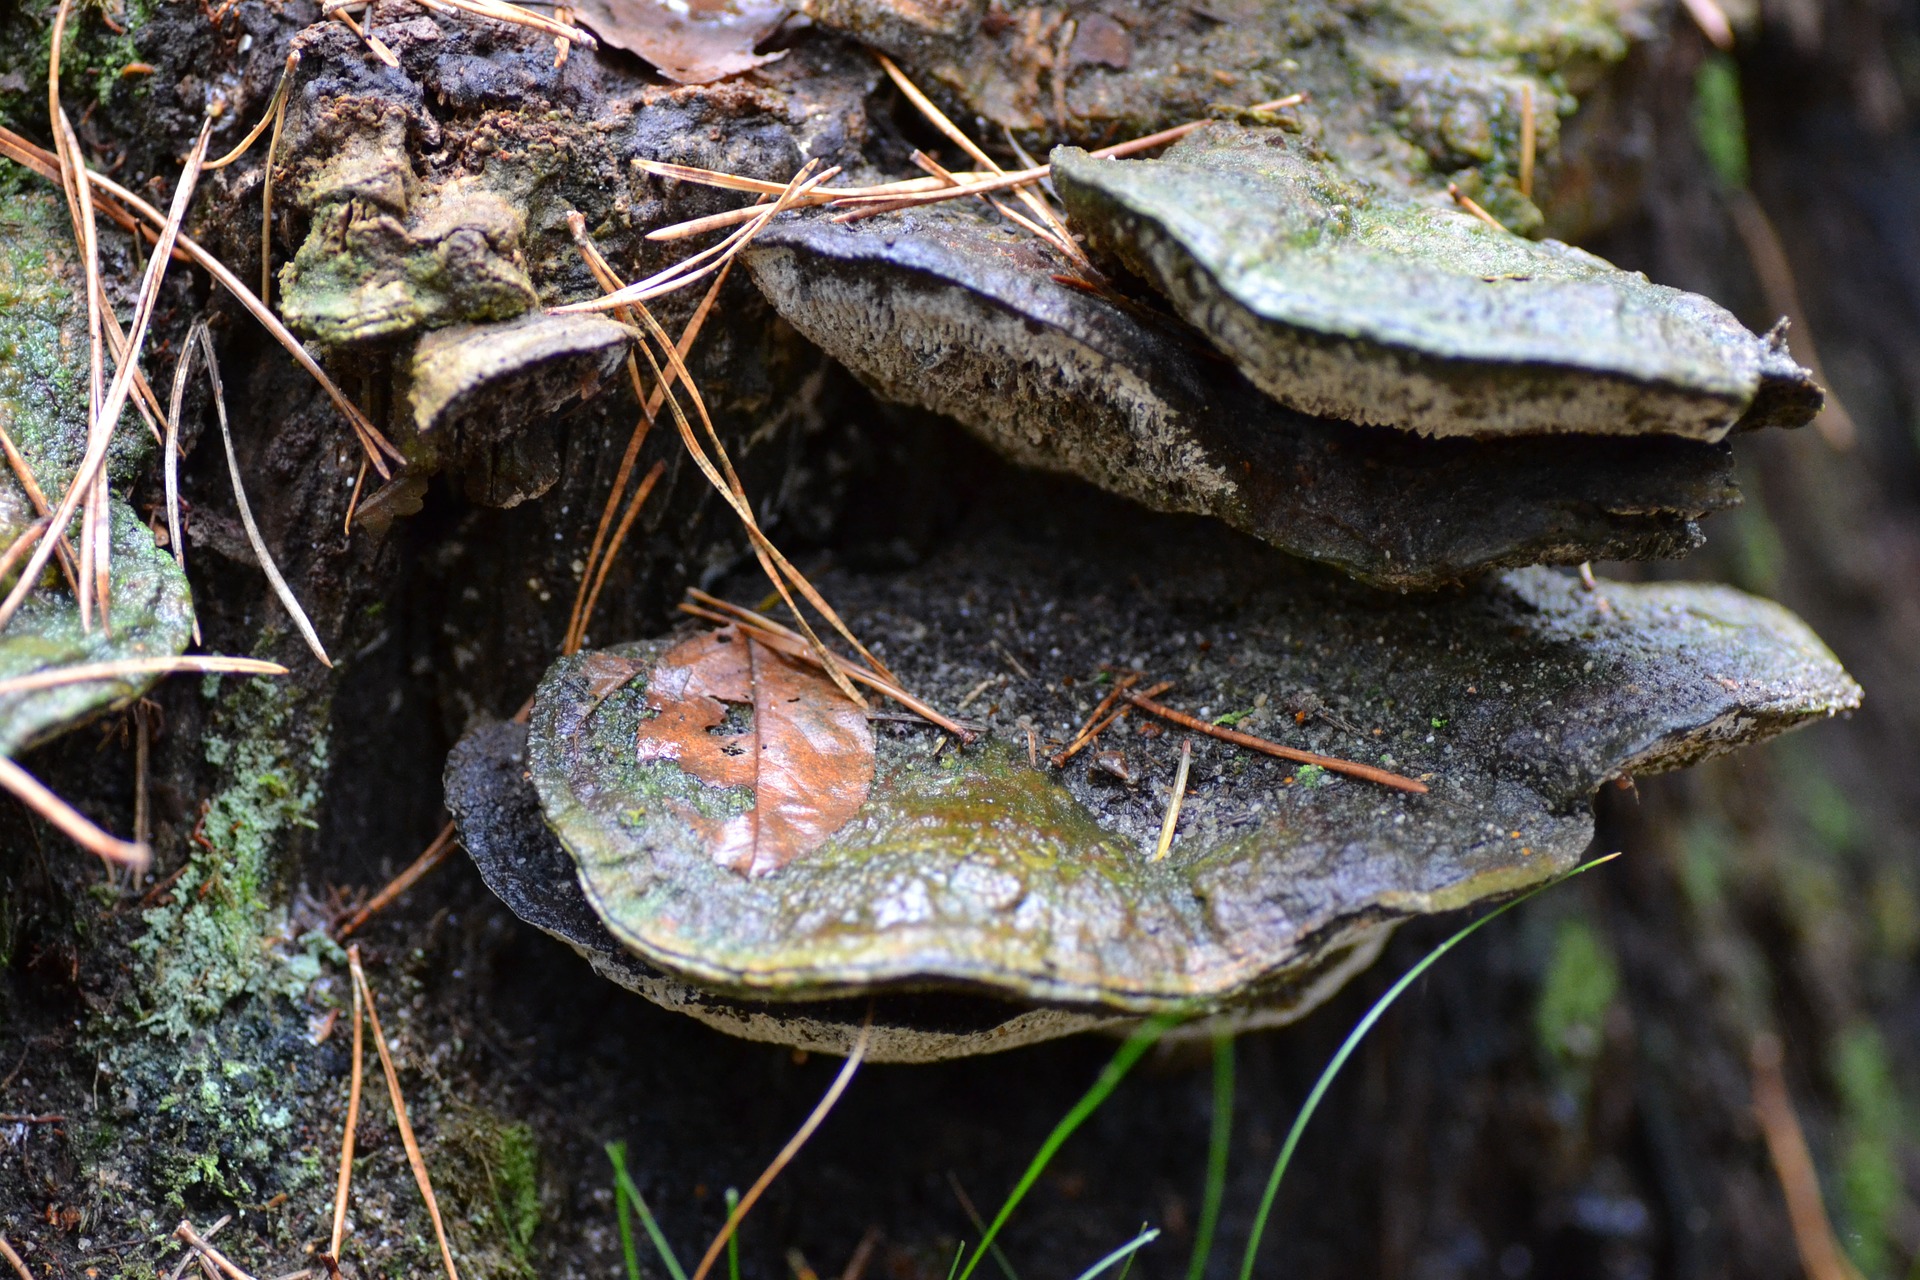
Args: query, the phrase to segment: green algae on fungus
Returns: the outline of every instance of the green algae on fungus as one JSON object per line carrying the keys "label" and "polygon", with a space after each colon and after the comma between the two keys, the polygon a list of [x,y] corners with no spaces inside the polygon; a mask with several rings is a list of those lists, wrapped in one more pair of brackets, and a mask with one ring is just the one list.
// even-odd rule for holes
{"label": "green algae on fungus", "polygon": [[1821,391],[1787,353],[1783,330],[1758,338],[1712,301],[1649,281],[1557,241],[1534,242],[1487,226],[1460,209],[1419,202],[1357,179],[1296,145],[1283,130],[1214,125],[1190,135],[1157,160],[1098,160],[1066,147],[1053,155],[1055,183],[1074,223],[1093,244],[1148,280],[1267,394],[1304,412],[1435,435],[1477,436],[1526,433],[1667,434],[1716,442],[1736,426],[1803,425],[1820,409]]}
{"label": "green algae on fungus", "polygon": [[[619,941],[669,976],[731,997],[807,1001],[896,987],[982,990],[1036,1003],[1126,1013],[1244,1006],[1400,918],[1461,908],[1537,884],[1573,866],[1593,835],[1589,797],[1607,778],[1682,766],[1856,704],[1859,690],[1803,624],[1775,605],[1715,587],[1602,584],[1605,609],[1573,580],[1536,569],[1503,574],[1466,596],[1383,602],[1366,589],[1288,569],[1238,543],[1223,549],[1240,585],[1212,607],[1216,632],[1233,633],[1240,661],[1211,676],[1188,669],[1186,696],[1218,705],[1278,704],[1310,681],[1360,723],[1384,726],[1367,760],[1430,780],[1432,795],[1407,797],[1348,780],[1321,787],[1283,786],[1281,762],[1209,755],[1187,796],[1181,837],[1165,863],[1147,860],[1164,799],[1115,791],[1078,762],[1059,773],[1029,764],[1027,727],[1069,728],[1085,710],[1035,692],[1027,721],[978,746],[936,753],[926,733],[877,734],[877,774],[866,807],[822,847],[770,875],[747,879],[715,863],[699,830],[637,779],[636,731],[647,708],[647,673],[673,639],[615,648],[643,674],[604,697],[585,654],[559,661],[535,697],[527,764],[547,821],[576,863],[587,900]],[[994,651],[970,638],[978,623],[1042,598],[1076,621],[1125,588],[1126,563],[1097,565],[1058,546],[1020,551],[977,543],[922,571],[832,588],[859,629],[863,594],[885,610],[957,596],[967,613],[888,659],[905,683],[938,693],[998,669]],[[1142,600],[1129,626],[1170,636],[1178,618]],[[1177,735],[1127,741],[1136,756],[1165,753]]]}
{"label": "green algae on fungus", "polygon": [[[56,498],[64,490],[86,449],[88,346],[83,279],[66,206],[35,178],[31,187],[15,190],[0,180],[0,423],[32,468],[43,490]],[[115,485],[127,485],[143,473],[151,439],[129,404],[108,453],[107,474]],[[0,160],[0,173],[23,173],[9,161]]]}
{"label": "green algae on fungus", "polygon": [[[192,636],[193,618],[188,582],[173,560],[156,546],[151,533],[125,504],[113,499],[109,507],[114,570],[110,630],[96,619],[90,631],[82,628],[77,605],[63,586],[35,592],[27,598],[0,638],[0,678],[11,678],[84,663],[108,662],[131,658],[170,657],[183,653]],[[128,704],[152,686],[159,676],[147,674],[86,681],[0,696],[0,753],[12,757],[111,708]]]}

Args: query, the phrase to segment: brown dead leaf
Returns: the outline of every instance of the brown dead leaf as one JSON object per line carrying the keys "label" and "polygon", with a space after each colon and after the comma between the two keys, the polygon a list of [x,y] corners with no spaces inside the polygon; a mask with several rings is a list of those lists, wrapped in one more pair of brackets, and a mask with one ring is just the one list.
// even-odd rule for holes
{"label": "brown dead leaf", "polygon": [[[819,672],[727,627],[686,640],[662,657],[649,682],[648,703],[658,714],[640,724],[638,750],[640,760],[668,759],[710,786],[752,788],[755,803],[747,812],[725,820],[688,816],[705,834],[712,857],[726,867],[752,877],[769,874],[821,845],[856,815],[868,796],[874,772],[874,745],[864,713]],[[741,734],[716,733],[727,717],[727,702],[752,707],[752,724]]]}
{"label": "brown dead leaf", "polygon": [[781,52],[765,55],[753,52],[793,12],[786,0],[573,0],[576,17],[603,40],[645,59],[667,78],[683,84],[703,84],[740,73],[783,56]]}

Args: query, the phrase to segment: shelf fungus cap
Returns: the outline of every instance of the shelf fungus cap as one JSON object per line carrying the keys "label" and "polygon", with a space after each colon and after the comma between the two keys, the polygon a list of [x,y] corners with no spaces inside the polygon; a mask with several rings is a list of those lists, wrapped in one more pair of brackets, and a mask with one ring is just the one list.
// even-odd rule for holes
{"label": "shelf fungus cap", "polygon": [[[1235,593],[1216,629],[1236,637],[1235,662],[1188,669],[1176,696],[1207,719],[1224,706],[1279,708],[1308,686],[1343,729],[1325,749],[1424,780],[1426,794],[1407,794],[1201,738],[1172,856],[1151,859],[1180,732],[1120,738],[1147,786],[1125,787],[1081,757],[1056,771],[1025,734],[1034,725],[1062,738],[1085,711],[1035,678],[1025,683],[1031,716],[970,746],[940,748],[931,729],[858,724],[859,713],[812,669],[731,630],[673,636],[560,660],[541,683],[524,746],[525,771],[545,822],[577,872],[577,886],[513,873],[534,835],[501,836],[498,792],[456,754],[448,799],[483,873],[522,915],[531,896],[550,914],[563,897],[588,930],[554,928],[610,971],[606,938],[647,981],[755,1012],[763,1039],[793,1020],[793,1043],[845,1047],[818,1030],[829,1002],[871,994],[941,992],[1003,1002],[1002,1023],[1047,1009],[1046,1035],[1151,1012],[1298,1017],[1366,961],[1395,922],[1511,895],[1568,871],[1592,841],[1591,794],[1608,779],[1682,766],[1857,704],[1859,689],[1803,623],[1777,606],[1720,586],[1602,584],[1598,597],[1568,577],[1539,569],[1508,572],[1461,596],[1388,600],[1339,579],[1269,567],[1283,578]],[[1037,599],[1056,600],[1064,637],[1127,588],[1123,567],[1098,570],[1058,549],[983,545],[882,583],[834,585],[853,616],[944,598],[966,612],[924,618],[925,636],[894,660],[896,675],[939,703],[1006,670],[974,619],[1000,619]],[[1167,647],[1182,615],[1144,605],[1126,640],[1151,655]],[[772,831],[812,803],[833,813],[793,838]],[[1275,715],[1262,731],[1281,741],[1303,737],[1306,717]],[[981,1051],[972,1045],[921,1043],[924,1056]]]}
{"label": "shelf fungus cap", "polygon": [[1177,322],[1061,282],[1059,262],[1032,238],[1006,229],[977,211],[950,206],[846,225],[815,215],[772,223],[742,254],[757,284],[782,317],[885,398],[950,416],[1017,463],[1077,477],[1155,509],[1211,515],[1291,553],[1332,565],[1378,586],[1428,590],[1495,567],[1681,556],[1699,544],[1698,519],[1738,502],[1727,446],[1674,438],[1543,437],[1441,440],[1308,415],[1275,402]]}
{"label": "shelf fungus cap", "polygon": [[462,474],[469,497],[485,505],[505,508],[545,493],[559,476],[559,454],[549,424],[598,392],[633,338],[630,329],[599,315],[534,313],[505,323],[449,326],[420,337],[411,360],[408,399],[420,439],[449,459]]}
{"label": "shelf fungus cap", "polygon": [[1077,229],[1156,288],[1267,394],[1304,412],[1433,435],[1666,434],[1714,442],[1741,425],[1801,425],[1819,411],[1822,393],[1786,352],[1782,333],[1759,338],[1705,297],[1660,285],[1558,241],[1532,241],[1484,224],[1463,209],[1414,201],[1353,178],[1332,161],[1310,157],[1285,130],[1215,124],[1195,132],[1155,160],[1097,160],[1075,147],[1055,150],[1052,177]]}

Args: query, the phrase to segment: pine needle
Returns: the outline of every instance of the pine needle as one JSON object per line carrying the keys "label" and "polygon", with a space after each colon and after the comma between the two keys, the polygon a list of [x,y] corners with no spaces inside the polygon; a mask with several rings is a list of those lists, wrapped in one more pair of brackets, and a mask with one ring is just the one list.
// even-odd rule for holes
{"label": "pine needle", "polygon": [[0,1257],[4,1257],[14,1271],[19,1280],[36,1280],[24,1261],[7,1240],[4,1235],[0,1233]]}
{"label": "pine needle", "polygon": [[343,1245],[362,1092],[364,1008],[359,981],[352,984],[353,1024],[353,1041],[349,1093],[337,1179],[329,1254],[337,1266]]}
{"label": "pine needle", "polygon": [[374,915],[384,909],[443,861],[458,843],[456,825],[449,820],[419,856],[346,921],[334,934],[336,941],[345,941]]}
{"label": "pine needle", "polygon": [[405,1101],[377,1013],[374,998],[362,967],[358,948],[355,944],[348,951],[351,974],[363,1000],[389,1091],[404,1149],[431,1219],[449,1280],[460,1280],[452,1255],[437,1200],[406,1110]]}
{"label": "pine needle", "polygon": [[739,1201],[693,1273],[691,1280],[704,1280],[743,1219],[767,1188],[794,1158],[831,1111],[848,1086],[865,1057],[872,1025],[871,1004],[860,1032],[840,1071],[818,1104],[789,1141]]}
{"label": "pine needle", "polygon": [[662,460],[656,462],[643,479],[631,499],[593,578],[592,586],[585,598],[576,634],[571,638],[571,647],[567,652],[576,652],[585,641],[600,594],[613,563],[635,519],[664,472],[666,463]]}
{"label": "pine needle", "polygon": [[[184,574],[186,567],[185,542],[179,495],[178,464],[180,456],[179,431],[185,391],[200,330],[206,326],[203,318],[195,321],[177,359],[170,393],[163,444],[163,486],[169,533],[169,546],[178,567]],[[196,611],[193,634],[196,644],[202,640]]]}
{"label": "pine needle", "polygon": [[11,759],[0,755],[0,784],[30,809],[87,851],[111,863],[143,871],[151,862],[151,851],[144,845],[119,839],[102,830]]}
{"label": "pine needle", "polygon": [[61,667],[0,680],[0,697],[31,691],[96,680],[124,680],[132,676],[189,672],[261,675],[286,675],[289,669],[277,663],[245,657],[182,655],[173,657],[139,657]]}
{"label": "pine needle", "polygon": [[1220,725],[1216,725],[1155,701],[1152,696],[1128,692],[1122,695],[1132,704],[1142,710],[1185,728],[1275,757],[1312,765],[1410,793],[1422,794],[1430,790],[1424,783],[1366,764],[1299,750]]}
{"label": "pine needle", "polygon": [[254,519],[245,491],[225,409],[224,394],[216,357],[209,332],[203,327],[197,331],[214,395],[217,420],[221,433],[238,511],[250,544],[276,596],[290,615],[303,638],[320,662],[329,669],[333,665],[307,615],[279,570]]}
{"label": "pine needle", "polygon": [[214,171],[225,167],[242,158],[277,119],[294,71],[302,58],[298,49],[288,52],[281,76],[261,118],[254,127],[234,148],[220,158],[206,163],[203,167],[203,171]]}
{"label": "pine needle", "polygon": [[1181,754],[1171,795],[1157,843],[1151,860],[1156,862],[1164,860],[1169,854],[1174,837],[1190,770],[1192,751],[1192,741],[1190,737],[1182,740]]}
{"label": "pine needle", "polygon": [[[7,461],[45,527],[51,527],[52,508],[29,463],[16,447],[4,425],[0,423],[0,451],[4,451]],[[77,564],[72,547],[62,535],[62,544],[56,551],[69,584],[77,594]],[[31,543],[22,544],[26,537],[24,532],[6,554],[4,569],[0,569],[0,580],[11,570],[16,547],[23,552]]]}

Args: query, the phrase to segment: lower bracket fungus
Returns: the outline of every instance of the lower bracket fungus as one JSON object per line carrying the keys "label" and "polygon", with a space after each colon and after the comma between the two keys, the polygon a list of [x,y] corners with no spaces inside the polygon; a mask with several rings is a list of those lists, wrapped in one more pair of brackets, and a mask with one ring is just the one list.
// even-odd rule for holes
{"label": "lower bracket fungus", "polygon": [[[779,796],[660,747],[688,736],[666,720],[685,704],[693,666],[742,638],[697,632],[561,659],[542,682],[525,742],[525,767],[544,819],[578,873],[578,886],[552,882],[550,846],[483,737],[455,754],[449,800],[482,871],[516,910],[587,951],[601,968],[665,1004],[713,1001],[754,1012],[713,1020],[755,1036],[830,1047],[819,1004],[872,993],[949,992],[1004,1002],[999,1027],[1038,1009],[1073,1015],[995,1039],[900,1043],[902,1055],[971,1052],[1150,1011],[1297,1017],[1400,920],[1504,897],[1567,871],[1592,841],[1591,794],[1608,780],[1679,767],[1856,705],[1859,689],[1806,627],[1782,608],[1724,587],[1600,583],[1597,592],[1546,568],[1500,573],[1461,593],[1395,599],[1286,559],[1215,526],[1070,503],[1016,532],[1008,510],[916,570],[821,580],[904,683],[953,708],[980,684],[997,685],[977,746],[958,746],[916,717],[874,713],[872,756],[816,767],[799,761],[811,735],[768,724],[777,702],[713,681],[700,723],[724,730],[707,751],[755,751],[759,766],[822,775]],[[1111,732],[1146,785],[1126,786],[1084,755],[1057,770],[1045,758],[1084,716],[1104,656],[1114,668],[1168,676],[1188,721],[1227,720],[1403,778],[1404,791],[1199,738],[1171,857],[1153,860],[1181,732]],[[738,820],[778,821],[772,803],[839,805],[835,769],[868,784],[863,804],[841,807],[783,865],[739,856]],[[855,706],[821,679],[779,693],[778,714],[846,717]],[[1309,722],[1279,713],[1305,690],[1333,713]]]}

